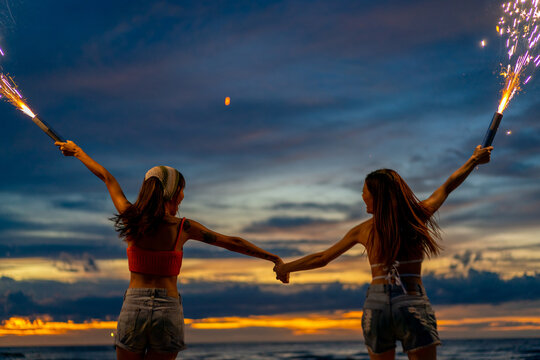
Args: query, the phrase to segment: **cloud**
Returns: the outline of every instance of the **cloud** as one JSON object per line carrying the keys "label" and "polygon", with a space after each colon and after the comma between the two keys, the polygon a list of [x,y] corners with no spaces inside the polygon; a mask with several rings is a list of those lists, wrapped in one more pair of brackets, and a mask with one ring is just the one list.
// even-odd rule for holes
{"label": "cloud", "polygon": [[[351,285],[338,282],[323,284],[294,284],[294,277],[292,285],[255,285],[226,282],[191,281],[180,285],[186,317],[196,319],[212,317],[264,315],[345,310],[358,310],[362,308],[368,284]],[[72,284],[63,284],[51,281],[28,281],[18,282],[11,279],[2,278],[0,282],[0,290],[4,289],[0,301],[0,318],[6,319],[12,316],[32,316],[48,314],[56,319],[83,321],[91,319],[115,319],[120,309],[123,289],[127,287],[127,281],[113,281],[105,280]],[[469,269],[465,277],[460,275],[453,277],[426,275],[423,280],[430,298],[434,306],[488,304],[502,304],[519,301],[540,301],[540,275],[525,275],[506,280],[497,274]]]}
{"label": "cloud", "polygon": [[[113,238],[108,242],[95,242],[89,241],[79,244],[34,244],[35,238],[27,238],[22,236],[17,238],[23,243],[4,245],[0,245],[0,258],[27,258],[38,257],[49,258],[53,260],[58,258],[63,254],[68,254],[74,257],[81,257],[85,253],[94,258],[105,259],[115,259],[122,258],[125,254],[125,245],[118,240]],[[23,242],[26,240],[27,244]]]}
{"label": "cloud", "polygon": [[479,251],[475,253],[469,250],[466,250],[466,251],[460,254],[456,254],[452,257],[457,260],[465,267],[467,267],[477,261],[482,259],[482,252]]}
{"label": "cloud", "polygon": [[2,307],[0,316],[3,320],[13,316],[25,316],[48,315],[53,317],[61,321],[65,321],[69,320],[80,321],[95,319],[106,319],[116,317],[120,310],[122,302],[122,297],[101,297],[97,296],[91,297],[84,297],[75,299],[57,298],[42,299],[37,300],[32,296],[20,291],[16,292],[7,292],[0,300]]}
{"label": "cloud", "polygon": [[430,297],[434,304],[478,304],[485,303],[496,304],[510,301],[529,300],[537,300],[540,296],[540,287],[537,285],[540,280],[540,275],[525,275],[507,280],[503,280],[499,274],[486,271],[481,272],[470,268],[466,276],[460,276],[453,278],[442,278],[434,276],[425,276],[423,281]]}
{"label": "cloud", "polygon": [[96,262],[93,256],[88,253],[83,253],[81,258],[77,258],[65,252],[61,252],[58,259],[54,265],[59,271],[74,272],[83,271],[89,273],[98,272],[100,271]]}
{"label": "cloud", "polygon": [[253,232],[253,233],[270,231],[269,230],[278,228],[285,229],[292,229],[306,226],[315,225],[332,224],[336,222],[322,218],[304,217],[273,217],[266,220],[258,222],[253,223],[246,227],[241,231],[246,232]]}

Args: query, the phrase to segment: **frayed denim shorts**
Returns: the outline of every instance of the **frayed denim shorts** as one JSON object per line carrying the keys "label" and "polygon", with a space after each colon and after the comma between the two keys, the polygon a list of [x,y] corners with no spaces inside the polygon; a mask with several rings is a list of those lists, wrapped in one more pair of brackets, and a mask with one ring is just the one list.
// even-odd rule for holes
{"label": "frayed denim shorts", "polygon": [[181,298],[167,296],[167,289],[155,288],[128,288],[124,296],[124,300],[118,320],[117,333],[115,344],[126,350],[137,353],[144,353],[149,350],[160,353],[174,353],[185,349],[184,336],[184,322]]}
{"label": "frayed denim shorts", "polygon": [[401,341],[404,352],[410,352],[441,343],[437,330],[435,314],[426,295],[424,287],[420,285],[415,286],[415,291],[409,291],[405,293],[401,286],[390,284],[371,284],[368,290],[362,317],[362,327],[366,345],[372,353],[379,354],[394,349],[397,339]]}

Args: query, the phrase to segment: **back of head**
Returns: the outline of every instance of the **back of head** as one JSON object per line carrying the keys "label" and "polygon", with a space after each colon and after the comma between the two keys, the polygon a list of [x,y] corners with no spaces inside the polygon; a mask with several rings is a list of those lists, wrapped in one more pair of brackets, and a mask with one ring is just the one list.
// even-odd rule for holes
{"label": "back of head", "polygon": [[139,193],[137,200],[122,213],[112,218],[120,237],[129,238],[136,240],[146,235],[150,235],[157,230],[159,226],[163,221],[166,214],[165,206],[167,202],[175,199],[177,195],[185,186],[185,180],[181,173],[175,169],[163,166],[158,166],[151,169],[147,172]]}
{"label": "back of head", "polygon": [[421,203],[406,183],[396,171],[389,169],[381,169],[368,174],[365,180],[366,185],[373,198],[373,225],[379,241],[374,245],[375,234],[371,235],[369,245],[376,253],[377,259],[384,260],[388,265],[396,260],[415,259],[421,258],[425,255],[430,256],[439,254],[440,248],[435,239],[440,239],[437,223],[432,219],[431,213]]}

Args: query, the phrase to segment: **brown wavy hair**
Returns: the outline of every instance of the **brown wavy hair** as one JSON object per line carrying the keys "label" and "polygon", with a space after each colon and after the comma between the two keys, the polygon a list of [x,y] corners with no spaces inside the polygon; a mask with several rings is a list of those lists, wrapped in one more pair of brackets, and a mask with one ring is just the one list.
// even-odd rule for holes
{"label": "brown wavy hair", "polygon": [[[143,182],[136,202],[128,207],[123,213],[117,214],[111,219],[115,224],[115,229],[123,239],[129,238],[136,240],[146,235],[150,235],[156,231],[166,215],[165,210],[165,205],[167,202],[164,197],[164,189],[160,180],[155,177],[151,177]],[[178,187],[172,198],[174,199],[185,186],[185,179],[179,172],[179,182]]]}
{"label": "brown wavy hair", "polygon": [[[430,210],[424,206],[397,172],[390,169],[381,169],[368,174],[365,180],[366,185],[373,198],[373,231],[369,236],[368,247],[375,252],[376,258],[382,260],[388,265],[397,260],[408,260],[434,256],[439,254],[442,248],[438,243],[440,239],[440,229]],[[379,241],[375,244],[375,232]]]}

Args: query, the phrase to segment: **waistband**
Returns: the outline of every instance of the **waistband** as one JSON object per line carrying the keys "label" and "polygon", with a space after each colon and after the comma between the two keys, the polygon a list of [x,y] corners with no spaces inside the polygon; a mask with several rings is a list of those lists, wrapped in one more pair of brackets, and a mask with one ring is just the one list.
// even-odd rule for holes
{"label": "waistband", "polygon": [[[401,285],[393,284],[370,284],[368,290],[369,293],[378,293],[391,294],[398,293],[402,294],[404,293],[403,289]],[[418,295],[426,295],[426,292],[424,286],[420,284],[407,284],[405,286],[408,294],[415,293]]]}
{"label": "waistband", "polygon": [[158,298],[167,297],[171,297],[167,295],[167,289],[163,288],[128,288],[125,293],[125,296],[139,296],[160,297]]}

